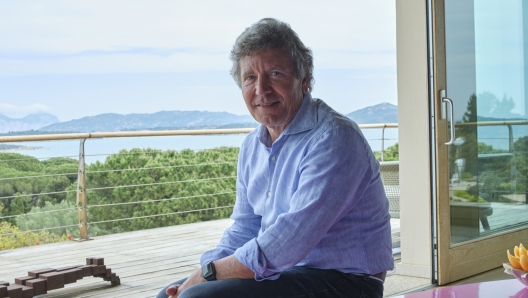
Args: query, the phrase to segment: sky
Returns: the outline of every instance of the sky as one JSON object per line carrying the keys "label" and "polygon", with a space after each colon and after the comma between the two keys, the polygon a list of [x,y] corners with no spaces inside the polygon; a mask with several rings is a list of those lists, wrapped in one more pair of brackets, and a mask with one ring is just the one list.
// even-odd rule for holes
{"label": "sky", "polygon": [[43,112],[57,115],[61,122],[104,113],[150,113],[173,110],[225,111],[239,115],[248,114],[239,88],[229,74],[231,63],[229,53],[236,38],[244,29],[264,17],[273,17],[287,22],[313,52],[315,85],[311,96],[321,98],[339,112],[347,114],[361,108],[385,102],[397,104],[396,71],[395,0],[336,0],[330,1],[298,0],[236,1],[232,0],[152,1],[120,0],[63,1],[59,0],[33,1],[1,0],[0,5],[0,113],[13,118],[20,118],[32,113]]}

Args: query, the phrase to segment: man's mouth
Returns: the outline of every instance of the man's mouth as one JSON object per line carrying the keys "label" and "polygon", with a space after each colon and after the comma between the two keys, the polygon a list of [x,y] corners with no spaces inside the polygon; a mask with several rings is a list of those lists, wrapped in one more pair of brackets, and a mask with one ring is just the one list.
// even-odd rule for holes
{"label": "man's mouth", "polygon": [[272,102],[268,103],[264,103],[256,104],[257,107],[269,107],[274,105],[278,103],[279,102]]}

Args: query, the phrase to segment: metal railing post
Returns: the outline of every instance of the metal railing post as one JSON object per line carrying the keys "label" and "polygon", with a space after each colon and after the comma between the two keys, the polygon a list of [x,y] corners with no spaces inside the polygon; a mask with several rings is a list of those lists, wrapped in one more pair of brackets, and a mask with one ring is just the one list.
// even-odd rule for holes
{"label": "metal railing post", "polygon": [[82,241],[90,240],[88,236],[88,226],[87,207],[86,184],[85,165],[85,161],[84,144],[86,139],[81,139],[80,144],[79,155],[78,178],[77,195],[76,206],[78,217],[78,224],[80,232],[80,238],[75,240]]}
{"label": "metal railing post", "polygon": [[382,132],[381,145],[381,160],[383,163],[384,159],[384,133],[386,125],[385,127],[385,124],[382,128]]}
{"label": "metal railing post", "polygon": [[516,160],[514,143],[513,130],[513,129],[511,124],[507,124],[508,129],[509,133],[509,151],[512,155],[512,159],[510,165],[510,178],[511,180],[510,189],[512,193],[515,193],[516,189],[517,175]]}

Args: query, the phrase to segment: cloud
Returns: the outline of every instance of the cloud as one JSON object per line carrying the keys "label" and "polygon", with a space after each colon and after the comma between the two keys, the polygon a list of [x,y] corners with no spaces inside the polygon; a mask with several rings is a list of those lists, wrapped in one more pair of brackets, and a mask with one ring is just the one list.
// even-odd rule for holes
{"label": "cloud", "polygon": [[317,65],[324,68],[364,67],[370,64],[392,66],[395,62],[386,58],[387,54],[395,57],[395,6],[393,1],[379,0],[337,0],[332,2],[309,0],[269,0],[255,10],[255,2],[205,0],[187,1],[157,0],[146,2],[121,0],[111,1],[98,0],[82,1],[49,0],[45,2],[39,1],[0,1],[0,76],[11,76],[45,74],[172,72],[229,69],[229,51],[236,38],[245,28],[263,17],[275,17],[288,22],[301,38],[314,52]]}
{"label": "cloud", "polygon": [[222,70],[229,71],[231,62],[227,59],[228,53],[192,51],[185,52],[175,51],[167,55],[171,51],[165,51],[161,53],[154,51],[149,52],[137,50],[116,53],[108,52],[86,53],[59,55],[40,58],[28,57],[4,58],[0,57],[0,76],[43,75],[68,74],[93,74],[116,73],[152,73],[175,72],[183,72],[209,70]]}
{"label": "cloud", "polygon": [[41,112],[50,113],[52,112],[52,108],[42,104],[34,104],[26,106],[18,106],[11,104],[0,103],[0,114],[13,118],[21,118],[27,115]]}

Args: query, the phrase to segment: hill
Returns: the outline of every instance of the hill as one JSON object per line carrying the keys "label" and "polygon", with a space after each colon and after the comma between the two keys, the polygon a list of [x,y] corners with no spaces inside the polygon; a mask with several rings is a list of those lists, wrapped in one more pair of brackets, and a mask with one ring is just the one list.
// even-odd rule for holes
{"label": "hill", "polygon": [[[178,129],[209,129],[230,128],[257,127],[257,122],[249,115],[237,115],[226,112],[188,111],[162,111],[151,114],[141,113],[133,114],[125,114],[109,113],[85,117],[64,122],[60,122],[56,116],[44,113],[32,114],[20,119],[15,119],[0,115],[0,135],[13,135],[82,132],[109,131],[157,130]],[[355,111],[346,115],[359,124],[382,123],[398,123],[397,106],[387,103],[383,103]]]}
{"label": "hill", "polygon": [[189,111],[163,111],[151,114],[126,114],[126,115],[111,113],[96,115],[59,123],[52,124],[38,129],[42,131],[71,132],[119,131],[130,130],[170,128],[184,128],[207,127],[215,128],[219,126],[231,125],[237,123],[255,123],[254,119],[249,115],[243,115],[241,116],[225,112]]}
{"label": "hill", "polygon": [[11,118],[4,115],[0,114],[0,133],[5,133],[13,131],[22,131],[33,130],[38,129],[44,126],[59,122],[59,119],[55,116],[50,114],[44,113],[37,113],[28,115],[22,118]]}
{"label": "hill", "polygon": [[364,124],[387,123],[398,123],[398,106],[388,103],[379,104],[361,109],[345,115],[350,118],[359,124]]}

